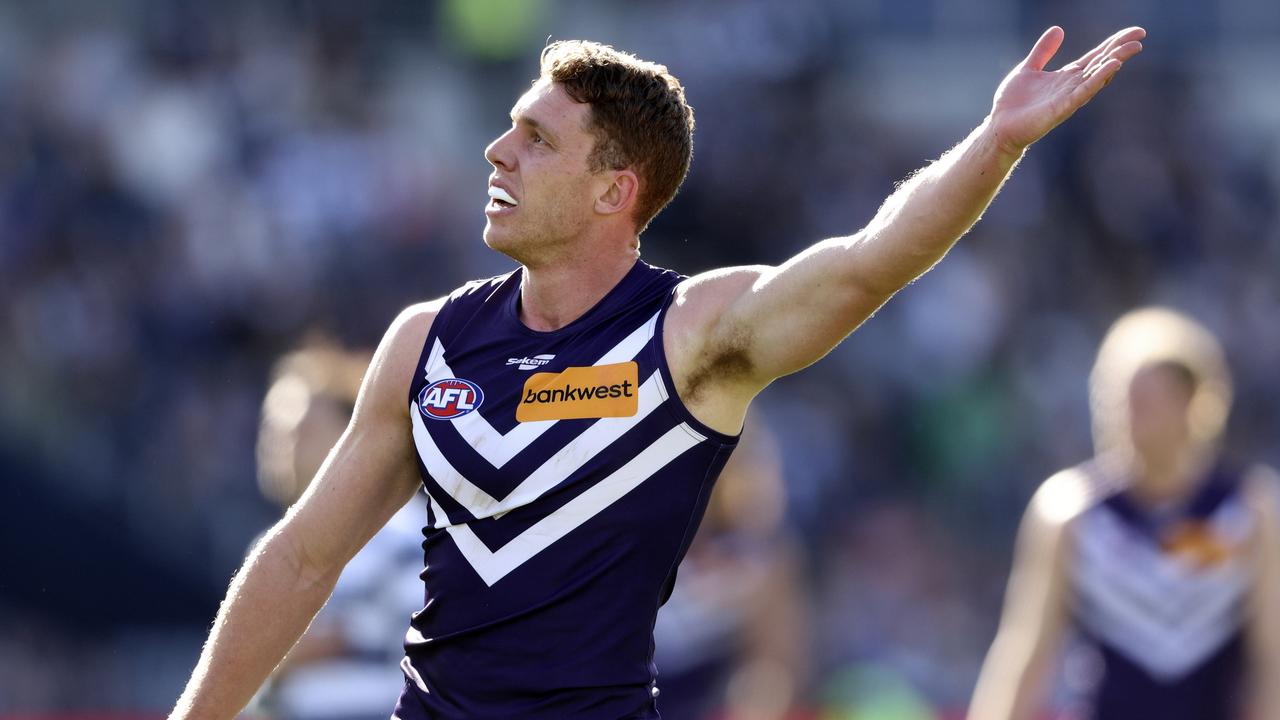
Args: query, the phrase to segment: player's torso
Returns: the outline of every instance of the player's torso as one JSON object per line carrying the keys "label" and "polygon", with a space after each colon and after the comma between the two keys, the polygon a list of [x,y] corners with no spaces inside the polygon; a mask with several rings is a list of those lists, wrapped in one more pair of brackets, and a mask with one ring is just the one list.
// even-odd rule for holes
{"label": "player's torso", "polygon": [[661,345],[661,320],[679,276],[640,263],[585,316],[555,332],[533,332],[518,321],[519,273],[471,285],[454,294],[434,320],[410,394],[414,442],[430,505],[426,535],[425,608],[414,617],[403,667],[417,693],[407,690],[400,704],[420,703],[429,717],[652,717],[651,623],[700,518],[710,489],[735,441],[698,424],[674,396]]}
{"label": "player's torso", "polygon": [[1252,580],[1249,557],[1253,521],[1242,494],[1239,475],[1221,467],[1212,473],[1188,502],[1156,512],[1143,508],[1125,491],[1112,492],[1071,522],[1073,609],[1076,626],[1097,649],[1102,671],[1093,695],[1093,718],[1157,717],[1170,719],[1227,720],[1236,717],[1241,664],[1243,609]]}

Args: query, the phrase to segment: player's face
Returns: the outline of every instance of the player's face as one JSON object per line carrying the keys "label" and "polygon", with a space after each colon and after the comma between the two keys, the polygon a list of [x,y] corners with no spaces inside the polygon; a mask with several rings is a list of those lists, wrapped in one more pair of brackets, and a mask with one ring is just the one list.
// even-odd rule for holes
{"label": "player's face", "polygon": [[1174,369],[1166,366],[1150,366],[1136,373],[1130,385],[1129,400],[1131,438],[1136,449],[1145,454],[1172,452],[1185,444],[1190,436],[1189,412],[1192,390],[1188,385],[1187,378]]}
{"label": "player's face", "polygon": [[488,146],[484,155],[494,169],[489,180],[489,201],[485,207],[487,222],[483,237],[487,245],[522,262],[527,262],[568,239],[578,236],[592,219],[597,179],[588,169],[587,159],[594,146],[594,137],[587,128],[590,112],[589,106],[572,100],[561,86],[542,79],[519,99],[512,111],[512,127]]}

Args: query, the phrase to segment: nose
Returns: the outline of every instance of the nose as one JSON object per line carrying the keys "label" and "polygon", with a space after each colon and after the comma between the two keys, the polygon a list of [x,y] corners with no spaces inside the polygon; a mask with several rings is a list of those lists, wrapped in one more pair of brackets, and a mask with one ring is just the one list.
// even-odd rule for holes
{"label": "nose", "polygon": [[509,145],[506,141],[512,136],[514,128],[507,131],[491,142],[486,148],[484,154],[486,160],[496,168],[508,171],[514,169],[514,156],[509,149]]}

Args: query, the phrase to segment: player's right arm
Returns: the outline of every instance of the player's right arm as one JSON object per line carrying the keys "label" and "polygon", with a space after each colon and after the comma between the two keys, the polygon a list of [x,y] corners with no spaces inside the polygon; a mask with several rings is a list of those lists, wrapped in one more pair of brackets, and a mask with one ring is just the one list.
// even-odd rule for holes
{"label": "player's right arm", "polygon": [[252,550],[232,582],[195,669],[171,716],[171,720],[229,720],[239,713],[294,644],[330,594],[345,563],[411,498],[419,483],[413,456],[407,390],[425,339],[441,301],[412,306],[401,314],[386,333],[365,375],[351,421],[303,496]]}
{"label": "player's right arm", "polygon": [[1068,524],[1083,505],[1085,480],[1075,471],[1065,471],[1049,479],[1034,496],[1022,521],[998,633],[985,660],[970,707],[969,720],[1028,720],[1036,716],[1043,694],[1043,686],[1063,635],[1067,620],[1067,571],[1070,551],[1067,534]]}

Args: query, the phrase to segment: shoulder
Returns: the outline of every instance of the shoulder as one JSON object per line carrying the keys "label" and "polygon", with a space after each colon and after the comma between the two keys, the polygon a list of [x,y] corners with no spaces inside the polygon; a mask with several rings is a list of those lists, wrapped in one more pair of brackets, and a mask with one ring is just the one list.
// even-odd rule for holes
{"label": "shoulder", "polygon": [[[485,300],[503,284],[521,272],[519,268],[496,276],[472,280],[454,290],[447,298],[441,300],[452,302],[469,299]],[[423,306],[431,303],[422,303]]]}
{"label": "shoulder", "polygon": [[522,271],[518,268],[501,275],[469,281],[439,300],[431,303],[422,303],[410,309],[431,306],[435,336],[448,343],[455,333],[474,319],[478,313],[491,312],[500,307],[502,299],[510,297],[509,291],[519,286]]}
{"label": "shoulder", "polygon": [[430,329],[447,298],[439,299],[410,305],[399,313],[387,329],[371,361],[362,392],[365,401],[376,407],[399,408],[406,403],[401,402],[413,379],[416,367]]}
{"label": "shoulder", "polygon": [[761,265],[721,268],[698,274],[684,279],[676,287],[673,307],[679,307],[691,312],[700,312],[704,314],[714,314],[725,305],[749,291],[769,268]]}
{"label": "shoulder", "polygon": [[420,351],[435,319],[448,298],[439,298],[434,300],[413,304],[402,310],[393,321],[385,334],[383,343],[389,350],[398,354],[404,351],[412,350],[415,355]]}
{"label": "shoulder", "polygon": [[1111,493],[1110,487],[1098,474],[1089,470],[1087,466],[1076,466],[1056,472],[1040,484],[1028,505],[1023,525],[1028,531],[1046,534],[1061,534],[1077,519]]}
{"label": "shoulder", "polygon": [[676,286],[668,317],[664,324],[665,333],[681,340],[683,345],[695,345],[701,347],[722,337],[732,304],[748,293],[768,268],[764,266],[739,266],[713,270],[684,279]]}
{"label": "shoulder", "polygon": [[[735,363],[725,361],[740,357],[751,341],[751,328],[742,326],[734,320],[733,305],[748,294],[767,268],[763,266],[739,266],[708,271],[685,279],[676,286],[671,305],[663,325],[664,342],[671,351],[668,355],[673,362],[672,372],[678,380],[698,376],[700,370],[715,368],[730,370]],[[733,373],[721,373],[727,377]]]}
{"label": "shoulder", "polygon": [[727,434],[735,434],[741,426],[747,405],[762,385],[756,383],[749,351],[752,341],[752,327],[738,319],[734,311],[734,305],[752,290],[768,268],[761,266],[745,266],[719,269],[684,279],[675,286],[672,299],[662,326],[662,343],[677,395],[695,417],[711,427]]}

